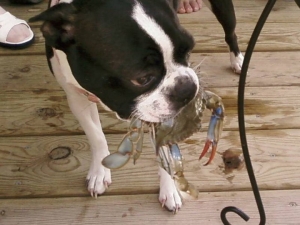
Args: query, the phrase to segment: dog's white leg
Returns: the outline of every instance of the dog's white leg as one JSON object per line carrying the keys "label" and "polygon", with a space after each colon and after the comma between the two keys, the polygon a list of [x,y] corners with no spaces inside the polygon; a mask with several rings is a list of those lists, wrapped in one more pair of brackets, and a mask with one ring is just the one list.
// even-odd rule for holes
{"label": "dog's white leg", "polygon": [[102,164],[102,159],[108,155],[109,153],[106,139],[102,130],[101,124],[96,103],[97,97],[83,89],[74,78],[66,58],[66,55],[61,51],[53,49],[55,55],[50,60],[55,77],[66,93],[69,105],[72,112],[79,122],[83,129],[89,141],[91,152],[92,150],[92,160],[87,177],[87,184],[88,190],[91,194],[93,196],[97,197],[98,194],[102,194],[111,183],[111,174],[109,169],[105,168]]}
{"label": "dog's white leg", "polygon": [[236,57],[235,54],[233,52],[229,52],[230,56],[231,67],[235,73],[240,74],[241,72],[243,62],[244,58],[244,57],[242,53],[239,53]]}
{"label": "dog's white leg", "polygon": [[97,197],[98,194],[102,194],[111,183],[111,175],[110,170],[106,168],[102,165],[102,161],[109,153],[107,144],[106,139],[102,130],[101,124],[99,119],[98,110],[96,104],[89,101],[82,96],[77,95],[67,95],[68,101],[70,108],[82,127],[89,141],[91,152],[92,150],[92,159],[89,171],[87,177],[87,184],[88,190],[91,194],[93,196]]}
{"label": "dog's white leg", "polygon": [[182,205],[182,201],[180,196],[177,190],[175,183],[173,179],[166,170],[165,170],[161,167],[159,167],[160,184],[159,199],[160,203],[164,206],[169,210],[174,212],[175,213],[180,209]]}

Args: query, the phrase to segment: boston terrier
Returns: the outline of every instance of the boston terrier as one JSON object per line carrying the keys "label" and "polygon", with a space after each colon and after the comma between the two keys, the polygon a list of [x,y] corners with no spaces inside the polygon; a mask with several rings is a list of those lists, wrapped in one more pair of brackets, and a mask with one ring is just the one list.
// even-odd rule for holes
{"label": "boston terrier", "polygon": [[[182,108],[194,98],[199,88],[199,83],[197,75],[188,65],[189,55],[194,46],[193,38],[180,24],[176,13],[178,4],[177,0],[50,0],[48,9],[30,20],[30,22],[43,21],[41,30],[45,38],[47,59],[51,70],[59,83],[66,93],[68,102],[71,110],[80,123],[89,141],[92,156],[92,160],[87,177],[87,187],[92,196],[96,197],[104,192],[112,182],[110,170],[104,167],[101,163],[103,158],[109,155],[108,147],[101,125],[96,104],[101,104],[107,109],[115,112],[120,119],[128,120],[132,115],[149,122],[160,122],[177,115]],[[225,30],[225,38],[230,50],[231,66],[235,72],[240,72],[243,58],[239,50],[235,33],[235,17],[233,5],[231,0],[211,0],[207,3]],[[182,206],[182,200],[177,191],[174,182],[168,173],[160,171],[160,190],[159,199],[169,210],[176,211]]]}

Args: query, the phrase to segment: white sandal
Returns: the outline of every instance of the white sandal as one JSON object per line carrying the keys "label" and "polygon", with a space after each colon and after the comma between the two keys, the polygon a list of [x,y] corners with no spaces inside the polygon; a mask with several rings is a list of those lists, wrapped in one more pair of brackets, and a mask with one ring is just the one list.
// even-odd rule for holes
{"label": "white sandal", "polygon": [[[13,49],[17,49],[24,48],[28,46],[33,43],[34,39],[34,34],[31,29],[29,25],[23,20],[17,18],[8,12],[4,12],[6,13],[0,15],[0,46]],[[30,36],[24,40],[20,42],[16,43],[6,41],[7,39],[8,32],[15,26],[19,24],[23,24],[27,26],[29,30],[30,34]]]}

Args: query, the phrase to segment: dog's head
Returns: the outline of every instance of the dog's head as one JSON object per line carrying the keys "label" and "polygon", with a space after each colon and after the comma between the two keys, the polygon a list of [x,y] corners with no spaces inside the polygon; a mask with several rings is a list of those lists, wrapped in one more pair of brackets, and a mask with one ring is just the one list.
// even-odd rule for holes
{"label": "dog's head", "polygon": [[133,114],[146,121],[153,122],[159,122],[167,118],[174,117],[189,101],[193,99],[199,88],[198,78],[193,70],[188,67],[188,56],[194,45],[193,38],[179,24],[175,9],[177,1],[165,0],[74,0],[71,4],[63,3],[54,6],[29,21],[44,21],[41,29],[46,41],[46,45],[62,50],[66,54],[70,67],[75,78],[81,86],[99,97],[104,104],[112,110],[118,113],[121,118],[127,118]]}

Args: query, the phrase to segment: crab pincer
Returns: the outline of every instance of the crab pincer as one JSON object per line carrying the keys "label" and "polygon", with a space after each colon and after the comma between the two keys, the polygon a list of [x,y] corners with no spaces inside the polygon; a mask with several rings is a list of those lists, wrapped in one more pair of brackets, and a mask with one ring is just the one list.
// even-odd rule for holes
{"label": "crab pincer", "polygon": [[107,168],[112,169],[117,169],[122,167],[127,164],[132,154],[133,150],[133,145],[129,137],[129,134],[127,134],[123,139],[118,148],[118,151],[115,152],[107,156],[102,160],[102,164]]}
{"label": "crab pincer", "polygon": [[203,157],[208,151],[210,147],[211,145],[212,147],[212,151],[209,159],[205,166],[211,163],[216,153],[217,147],[218,142],[223,128],[224,111],[224,106],[221,98],[213,93],[208,91],[205,91],[206,97],[206,108],[211,109],[212,113],[207,134],[207,139],[205,143],[205,145],[199,158],[199,160],[203,158]]}
{"label": "crab pincer", "polygon": [[133,119],[130,124],[129,131],[125,136],[118,147],[117,151],[109,155],[102,160],[102,164],[106,167],[110,169],[117,169],[122,167],[128,163],[129,160],[133,155],[134,165],[139,157],[142,151],[143,143],[143,138],[144,134],[142,121],[138,119]]}

